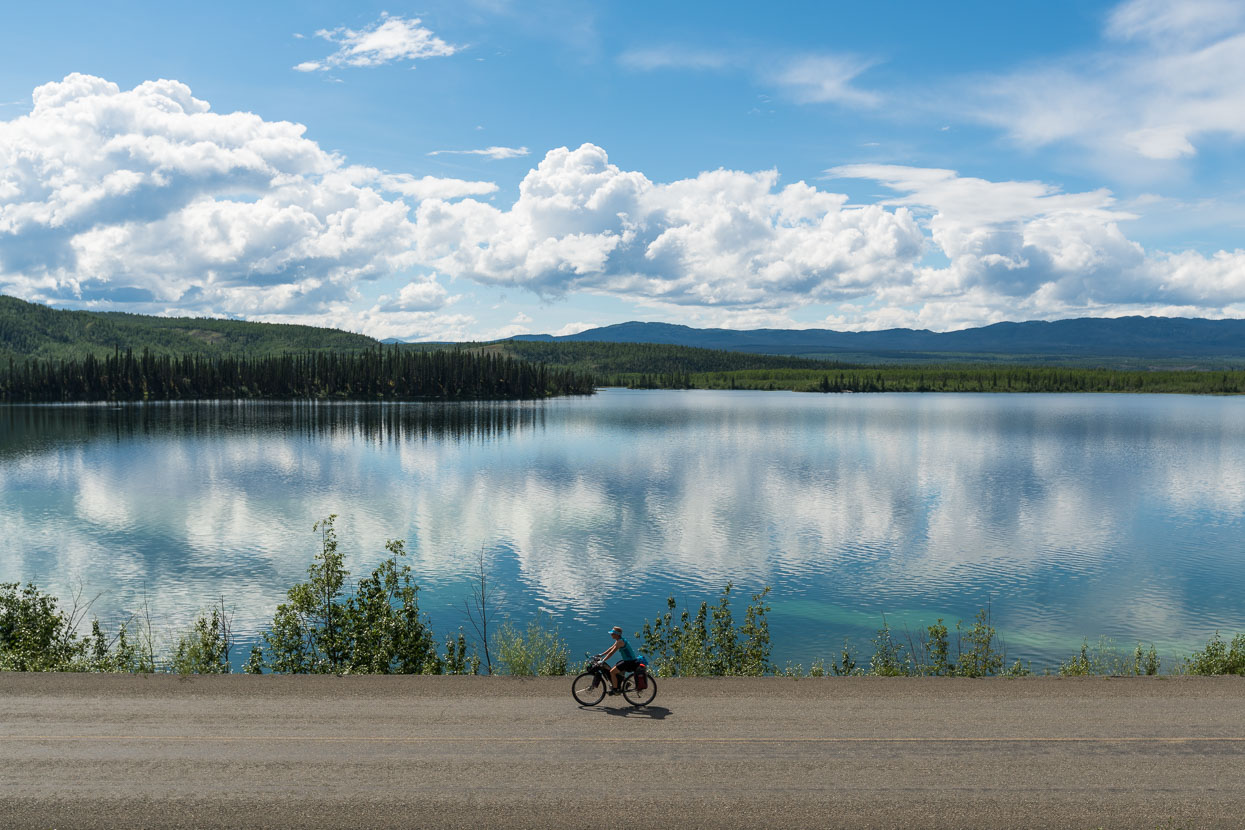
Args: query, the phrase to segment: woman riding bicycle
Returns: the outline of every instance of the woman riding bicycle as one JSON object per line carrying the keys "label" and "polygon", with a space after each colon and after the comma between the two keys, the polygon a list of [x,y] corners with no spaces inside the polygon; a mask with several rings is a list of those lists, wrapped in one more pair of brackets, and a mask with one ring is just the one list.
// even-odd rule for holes
{"label": "woman riding bicycle", "polygon": [[636,654],[631,647],[623,637],[621,626],[616,626],[611,629],[610,633],[614,640],[610,648],[600,656],[603,661],[618,652],[621,660],[610,669],[610,677],[613,688],[609,689],[609,694],[614,695],[621,692],[620,684],[623,676],[626,672],[637,670],[640,664]]}

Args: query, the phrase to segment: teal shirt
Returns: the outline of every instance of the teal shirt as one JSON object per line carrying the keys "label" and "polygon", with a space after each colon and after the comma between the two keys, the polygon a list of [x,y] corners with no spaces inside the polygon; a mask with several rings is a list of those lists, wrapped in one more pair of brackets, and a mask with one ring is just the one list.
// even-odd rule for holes
{"label": "teal shirt", "polygon": [[619,656],[621,660],[636,660],[637,656],[625,639],[620,638],[618,651],[616,652]]}

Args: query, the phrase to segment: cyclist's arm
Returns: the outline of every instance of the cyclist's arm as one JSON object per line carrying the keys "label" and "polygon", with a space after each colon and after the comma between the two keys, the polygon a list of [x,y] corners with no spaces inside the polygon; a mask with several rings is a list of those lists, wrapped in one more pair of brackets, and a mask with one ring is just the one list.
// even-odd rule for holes
{"label": "cyclist's arm", "polygon": [[616,642],[611,644],[611,646],[606,651],[602,653],[601,657],[602,661],[607,659],[617,651],[619,647],[619,643]]}

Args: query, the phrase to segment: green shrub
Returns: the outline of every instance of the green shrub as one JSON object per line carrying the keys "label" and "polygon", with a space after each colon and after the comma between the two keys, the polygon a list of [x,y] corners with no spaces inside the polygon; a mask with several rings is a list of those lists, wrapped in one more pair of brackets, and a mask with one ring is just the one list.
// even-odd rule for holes
{"label": "green shrub", "polygon": [[1153,645],[1146,651],[1139,642],[1130,661],[1109,638],[1101,637],[1094,647],[1090,647],[1087,640],[1083,640],[1082,646],[1078,653],[1060,663],[1057,673],[1062,676],[1079,676],[1102,675],[1112,676],[1150,674],[1158,674],[1158,655]]}
{"label": "green shrub", "polygon": [[153,672],[156,668],[149,624],[145,634],[141,628],[132,634],[135,617],[121,623],[114,638],[107,638],[97,618],[92,620],[90,636],[79,637],[78,629],[90,608],[92,602],[82,602],[80,592],[74,596],[68,611],[62,610],[57,597],[42,592],[34,584],[0,583],[0,670],[19,671],[126,672]]}
{"label": "green shrub", "polygon": [[1018,659],[1012,665],[1002,672],[1003,676],[1008,677],[1027,677],[1033,674],[1031,666],[1028,662],[1023,662]]}
{"label": "green shrub", "polygon": [[297,584],[287,592],[288,602],[279,605],[270,628],[264,633],[264,648],[247,663],[281,673],[439,673],[442,668],[432,633],[418,606],[418,586],[413,582],[411,568],[403,561],[406,555],[402,541],[388,541],[385,547],[391,555],[358,583],[352,596],[345,593],[348,572],[338,548],[333,515],[313,526],[321,535],[321,548],[308,569],[309,581]]}
{"label": "green shrub", "polygon": [[561,676],[567,674],[568,647],[556,626],[549,627],[540,614],[522,631],[507,620],[493,637],[493,650],[497,657],[497,663],[504,673],[514,676]]}
{"label": "green shrub", "polygon": [[200,611],[191,627],[179,636],[170,661],[170,671],[180,674],[224,674],[230,672],[229,653],[233,644],[229,617],[224,610],[222,601],[221,607],[213,607],[210,612]]}
{"label": "green shrub", "polygon": [[910,657],[904,655],[903,646],[895,641],[889,626],[883,617],[883,626],[877,632],[873,640],[873,654],[870,661],[869,674],[875,676],[906,676],[912,673],[912,667]]}
{"label": "green shrub", "polygon": [[1086,676],[1094,674],[1094,662],[1088,652],[1088,640],[1083,640],[1080,652],[1067,660],[1061,662],[1057,672],[1061,676]]}
{"label": "green shrub", "polygon": [[925,659],[923,663],[923,673],[938,676],[946,676],[954,673],[955,667],[950,658],[949,630],[940,617],[936,623],[927,627],[927,638],[924,642],[925,650]]}
{"label": "green shrub", "polygon": [[469,657],[467,651],[468,647],[465,635],[460,627],[457,637],[447,636],[443,661],[443,673],[449,675],[479,674],[480,658],[473,652]]}
{"label": "green shrub", "polygon": [[861,675],[865,672],[858,665],[851,648],[849,640],[845,637],[839,660],[831,664],[831,671],[836,676],[854,676]]}
{"label": "green shrub", "polygon": [[1237,634],[1229,644],[1216,632],[1203,648],[1193,653],[1189,658],[1184,668],[1187,673],[1195,675],[1245,675],[1245,634]]}
{"label": "green shrub", "polygon": [[442,670],[433,635],[418,606],[418,586],[413,582],[411,567],[399,563],[406,555],[403,541],[390,541],[385,544],[390,556],[374,569],[370,575],[358,583],[355,594],[346,601],[346,640],[353,645],[349,658],[349,671],[353,673],[407,674],[422,673],[437,674]]}
{"label": "green shrub", "polygon": [[46,671],[69,670],[86,655],[86,644],[78,639],[70,619],[60,610],[57,597],[42,593],[34,584],[0,583],[0,670],[19,671]]}
{"label": "green shrub", "polygon": [[264,659],[262,647],[258,644],[252,646],[248,659],[244,665],[243,671],[248,674],[262,674],[264,670]]}
{"label": "green shrub", "polygon": [[765,600],[771,588],[753,595],[745,611],[743,623],[736,627],[730,605],[733,584],[727,583],[711,613],[706,602],[701,603],[695,615],[686,610],[678,611],[675,597],[667,598],[667,611],[651,623],[645,619],[642,632],[637,634],[652,669],[660,676],[715,676],[732,675],[761,676],[771,671],[771,645],[767,614],[771,608]]}
{"label": "green shrub", "polygon": [[968,677],[982,677],[997,674],[1005,660],[1003,654],[995,650],[994,645],[997,635],[991,623],[990,610],[987,608],[979,610],[972,626],[961,634],[962,622],[956,626],[959,643],[958,660],[954,670],[955,676]]}
{"label": "green shrub", "polygon": [[1136,647],[1134,654],[1133,669],[1132,674],[1153,676],[1159,674],[1160,662],[1155,646],[1151,644],[1147,650],[1143,650],[1143,645],[1139,642]]}

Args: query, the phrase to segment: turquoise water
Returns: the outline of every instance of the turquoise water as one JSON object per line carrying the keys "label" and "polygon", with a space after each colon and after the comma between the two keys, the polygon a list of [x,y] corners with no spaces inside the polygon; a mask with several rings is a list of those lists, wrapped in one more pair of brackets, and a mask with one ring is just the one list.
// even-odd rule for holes
{"label": "turquoise water", "polygon": [[833,657],[847,636],[862,642],[886,619],[899,629],[969,618],[988,603],[1011,656],[1046,665],[1104,634],[1130,649],[1136,639],[1155,642],[1165,655],[1198,644],[1213,632],[1245,629],[1245,399],[1177,396],[1039,395],[823,395],[752,392],[606,390],[593,397],[509,404],[207,404],[0,408],[0,581],[31,580],[65,598],[79,586],[103,621],[114,621],[146,601],[168,634],[218,597],[234,608],[239,639],[250,642],[317,550],[311,524],[334,512],[349,568],[358,576],[382,557],[385,539],[405,538],[421,588],[421,606],[442,634],[463,626],[471,572],[483,550],[500,612],[523,623],[541,609],[553,615],[576,654],[608,646],[607,628],[617,623],[632,632],[664,610],[667,595],[698,604],[733,580],[741,596],[770,584],[775,662]]}

